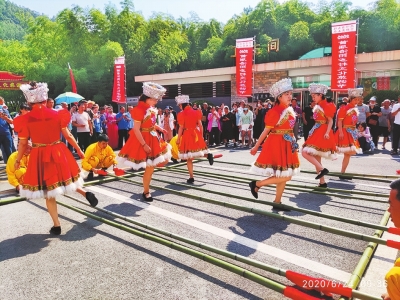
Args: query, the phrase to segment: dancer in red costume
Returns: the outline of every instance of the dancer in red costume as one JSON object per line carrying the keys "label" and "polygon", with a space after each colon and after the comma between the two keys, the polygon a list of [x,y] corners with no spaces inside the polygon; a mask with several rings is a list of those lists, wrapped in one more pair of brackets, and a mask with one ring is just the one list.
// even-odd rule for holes
{"label": "dancer in red costume", "polygon": [[63,110],[55,111],[46,107],[47,94],[48,90],[46,83],[40,83],[32,82],[29,84],[24,84],[20,86],[27,100],[32,106],[32,111],[15,119],[14,126],[19,138],[18,155],[14,167],[16,171],[19,168],[21,159],[28,144],[28,139],[31,138],[32,142],[32,148],[28,165],[23,184],[20,188],[20,196],[29,199],[45,198],[48,211],[53,221],[54,225],[49,232],[57,235],[61,233],[61,228],[57,209],[56,196],[62,194],[72,191],[77,191],[87,199],[92,206],[96,206],[98,201],[94,194],[90,192],[86,192],[82,189],[83,181],[80,175],[80,170],[73,156],[66,146],[60,140],[61,132],[65,138],[76,150],[79,156],[83,158],[84,154],[67,128],[71,117],[68,110]]}
{"label": "dancer in red costume", "polygon": [[338,152],[344,154],[344,157],[342,163],[341,173],[345,173],[350,160],[351,156],[357,153],[363,153],[358,141],[357,130],[356,125],[358,121],[358,109],[354,106],[356,106],[360,98],[363,94],[363,88],[359,88],[355,89],[349,89],[348,93],[349,95],[349,103],[341,108],[338,113],[338,129],[335,136],[337,145]]}
{"label": "dancer in red costume", "polygon": [[265,124],[265,128],[260,137],[255,145],[250,151],[252,155],[256,154],[260,145],[264,141],[261,152],[256,161],[252,166],[250,171],[264,176],[270,176],[266,179],[257,181],[251,181],[249,184],[252,195],[257,199],[259,189],[263,186],[272,184],[276,184],[276,194],[274,202],[274,209],[287,210],[280,206],[281,202],[281,198],[287,181],[299,171],[299,160],[297,151],[298,145],[294,136],[293,131],[296,120],[296,115],[292,107],[289,106],[291,102],[293,89],[291,79],[287,78],[279,81],[272,86],[269,93],[276,99],[274,107],[267,112],[264,120]]}
{"label": "dancer in red costume", "polygon": [[179,127],[178,136],[176,142],[179,148],[179,152],[178,157],[182,160],[186,160],[189,176],[190,176],[186,183],[194,183],[193,164],[193,158],[206,156],[211,166],[213,163],[213,155],[209,151],[203,138],[202,113],[200,110],[194,110],[189,103],[190,100],[188,95],[181,95],[176,97],[175,97],[177,104],[182,111],[177,116]]}
{"label": "dancer in red costume", "polygon": [[328,158],[333,160],[337,158],[336,149],[336,143],[333,131],[332,130],[333,120],[336,110],[335,104],[327,102],[325,95],[328,89],[327,85],[311,83],[309,87],[310,92],[313,100],[316,104],[313,110],[315,122],[314,127],[310,130],[308,139],[303,145],[302,156],[315,166],[317,173],[316,179],[320,180],[319,187],[327,188],[327,184],[323,176],[328,174],[329,170],[323,167],[321,163],[321,157]]}
{"label": "dancer in red costume", "polygon": [[150,82],[145,82],[143,85],[143,94],[140,96],[138,105],[132,111],[132,117],[134,121],[134,125],[129,134],[130,137],[118,154],[124,164],[131,167],[136,170],[142,168],[146,169],[143,175],[143,192],[142,196],[145,201],[151,202],[153,199],[150,193],[150,184],[153,172],[155,167],[164,165],[171,159],[171,146],[160,138],[156,130],[163,132],[166,130],[156,125],[157,110],[155,106],[165,93],[166,89],[160,85]]}

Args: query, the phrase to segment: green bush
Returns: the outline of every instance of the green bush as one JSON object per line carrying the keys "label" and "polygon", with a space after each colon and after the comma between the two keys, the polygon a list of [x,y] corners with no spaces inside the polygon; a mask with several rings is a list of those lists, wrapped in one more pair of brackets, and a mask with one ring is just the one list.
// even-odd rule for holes
{"label": "green bush", "polygon": [[368,103],[371,97],[374,96],[377,98],[377,104],[381,105],[381,104],[385,99],[394,100],[396,101],[400,93],[399,91],[385,90],[378,90],[371,93],[364,97],[364,103]]}

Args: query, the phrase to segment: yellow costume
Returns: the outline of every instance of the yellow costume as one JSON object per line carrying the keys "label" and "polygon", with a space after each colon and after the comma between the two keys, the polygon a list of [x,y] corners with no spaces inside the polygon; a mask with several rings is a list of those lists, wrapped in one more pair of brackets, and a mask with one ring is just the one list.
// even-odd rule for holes
{"label": "yellow costume", "polygon": [[386,275],[385,278],[387,285],[387,289],[389,296],[392,300],[399,299],[400,299],[400,258],[398,258],[395,263],[394,267],[391,269],[389,271]]}
{"label": "yellow costume", "polygon": [[24,155],[21,160],[20,163],[20,168],[16,170],[15,170],[14,166],[18,155],[18,152],[13,152],[10,156],[7,161],[6,170],[8,178],[8,182],[15,187],[16,187],[23,183],[23,176],[24,176],[26,172],[29,159],[29,155]]}
{"label": "yellow costume", "polygon": [[179,155],[179,148],[177,144],[176,143],[178,135],[175,135],[170,141],[169,143],[172,147],[171,151],[172,157],[173,158],[177,160],[179,160],[180,159],[178,155]]}
{"label": "yellow costume", "polygon": [[105,149],[101,149],[97,142],[92,144],[86,149],[84,158],[82,161],[82,167],[85,171],[89,171],[94,168],[98,169],[103,168],[108,168],[112,165],[116,165],[117,163],[115,154],[109,144]]}

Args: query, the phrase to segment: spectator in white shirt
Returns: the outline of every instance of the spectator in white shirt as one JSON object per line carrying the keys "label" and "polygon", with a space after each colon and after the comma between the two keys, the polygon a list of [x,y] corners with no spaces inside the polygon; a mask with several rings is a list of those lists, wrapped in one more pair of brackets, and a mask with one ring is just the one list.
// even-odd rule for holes
{"label": "spectator in white shirt", "polygon": [[81,149],[83,153],[90,144],[91,136],[93,133],[93,127],[90,116],[89,115],[86,111],[87,100],[80,100],[79,105],[77,113],[73,114],[72,117],[72,125],[76,127],[77,128],[78,142]]}

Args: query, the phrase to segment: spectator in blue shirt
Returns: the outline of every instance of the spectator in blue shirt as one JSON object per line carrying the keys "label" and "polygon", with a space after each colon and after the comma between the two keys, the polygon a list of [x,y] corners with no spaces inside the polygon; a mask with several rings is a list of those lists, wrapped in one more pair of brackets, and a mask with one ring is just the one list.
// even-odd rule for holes
{"label": "spectator in blue shirt", "polygon": [[128,137],[129,139],[129,134],[130,130],[134,127],[134,122],[132,116],[132,114],[133,106],[128,106],[128,111],[127,115],[129,115],[130,121],[128,128]]}
{"label": "spectator in blue shirt", "polygon": [[102,133],[102,128],[101,117],[99,111],[99,106],[96,104],[95,103],[92,107],[93,119],[93,136],[92,140],[95,142],[99,141],[98,140],[99,135]]}
{"label": "spectator in blue shirt", "polygon": [[125,113],[125,107],[121,107],[119,112],[116,116],[116,120],[118,127],[118,149],[121,149],[124,142],[125,144],[128,138],[128,130],[130,123],[132,119],[128,113]]}
{"label": "spectator in blue shirt", "polygon": [[13,121],[7,109],[6,108],[3,97],[0,97],[0,144],[3,154],[3,159],[6,164],[7,161],[9,156],[11,155],[12,151],[12,143],[13,143],[9,125],[13,123]]}
{"label": "spectator in blue shirt", "polygon": [[107,134],[107,119],[106,115],[107,107],[106,104],[104,107],[100,108],[100,120],[102,128],[102,132],[103,134]]}

